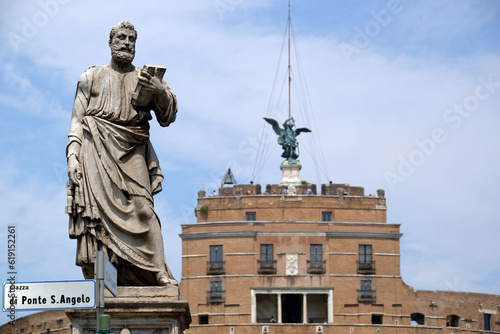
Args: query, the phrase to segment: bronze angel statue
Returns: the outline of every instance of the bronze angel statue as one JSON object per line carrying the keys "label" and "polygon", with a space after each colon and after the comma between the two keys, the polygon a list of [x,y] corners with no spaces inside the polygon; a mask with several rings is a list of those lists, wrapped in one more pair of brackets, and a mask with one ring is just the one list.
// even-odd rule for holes
{"label": "bronze angel statue", "polygon": [[296,160],[298,157],[298,142],[296,138],[300,133],[305,132],[311,132],[311,130],[307,128],[301,128],[293,129],[295,125],[293,117],[288,119],[283,123],[283,128],[281,128],[276,120],[269,118],[264,118],[265,121],[272,125],[274,131],[278,136],[278,144],[282,146],[283,150],[281,157],[285,158],[288,160]]}

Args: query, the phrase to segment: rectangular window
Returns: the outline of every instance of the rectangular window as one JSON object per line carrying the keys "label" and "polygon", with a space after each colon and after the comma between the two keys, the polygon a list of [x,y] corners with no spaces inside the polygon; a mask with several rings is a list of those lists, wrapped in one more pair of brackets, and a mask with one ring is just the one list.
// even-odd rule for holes
{"label": "rectangular window", "polygon": [[246,220],[249,221],[256,221],[256,212],[246,212]]}
{"label": "rectangular window", "polygon": [[383,315],[376,314],[372,314],[372,324],[383,324]]}
{"label": "rectangular window", "polygon": [[311,244],[310,247],[310,262],[313,263],[322,263],[323,259],[323,255],[322,244]]}
{"label": "rectangular window", "polygon": [[208,291],[207,298],[207,303],[223,303],[224,301],[224,293],[222,289],[222,281],[220,280],[213,280],[215,281],[210,281],[210,290]]}
{"label": "rectangular window", "polygon": [[209,316],[207,315],[199,315],[198,317],[198,321],[199,325],[204,325],[209,324]]}
{"label": "rectangular window", "polygon": [[330,212],[322,212],[322,221],[332,221],[332,213]]}
{"label": "rectangular window", "polygon": [[360,289],[361,292],[371,292],[372,290],[372,281],[370,280],[361,280]]}
{"label": "rectangular window", "polygon": [[222,281],[218,280],[216,281],[211,281],[211,287],[210,292],[215,293],[221,293],[222,291]]}
{"label": "rectangular window", "polygon": [[273,244],[261,244],[261,257],[260,261],[264,263],[272,263],[273,261]]}
{"label": "rectangular window", "polygon": [[223,257],[223,246],[221,245],[211,245],[210,248],[210,263],[222,263]]}
{"label": "rectangular window", "polygon": [[360,283],[360,288],[358,291],[358,302],[363,303],[374,303],[376,299],[375,291],[372,286],[372,281],[370,280],[361,280]]}
{"label": "rectangular window", "polygon": [[325,268],[323,258],[323,253],[322,244],[311,244],[310,247],[310,260],[307,261],[308,269],[307,267],[307,272],[310,274],[324,274],[325,272]]}
{"label": "rectangular window", "polygon": [[363,264],[366,263],[372,263],[372,246],[370,245],[359,245],[359,263]]}

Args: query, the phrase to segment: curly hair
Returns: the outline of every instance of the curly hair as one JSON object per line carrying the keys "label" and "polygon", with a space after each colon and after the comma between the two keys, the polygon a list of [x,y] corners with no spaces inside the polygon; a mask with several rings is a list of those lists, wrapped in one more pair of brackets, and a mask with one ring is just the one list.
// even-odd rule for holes
{"label": "curly hair", "polygon": [[131,22],[127,21],[120,21],[111,29],[110,34],[110,42],[119,29],[123,28],[131,30],[133,30],[135,34],[135,38],[137,39],[137,32],[134,26]]}

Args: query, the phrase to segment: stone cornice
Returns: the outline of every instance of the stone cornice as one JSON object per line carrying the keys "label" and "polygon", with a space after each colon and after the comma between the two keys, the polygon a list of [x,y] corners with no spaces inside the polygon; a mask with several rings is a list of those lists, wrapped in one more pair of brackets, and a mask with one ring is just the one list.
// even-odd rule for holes
{"label": "stone cornice", "polygon": [[185,233],[179,234],[182,240],[197,239],[207,239],[230,238],[253,238],[257,235],[257,231],[222,231],[220,232],[207,232]]}
{"label": "stone cornice", "polygon": [[345,238],[352,239],[380,239],[399,240],[403,234],[399,233],[388,233],[366,232],[339,232],[335,231],[315,232],[294,231],[280,232],[272,231],[274,232],[241,231],[223,231],[219,232],[206,232],[184,233],[180,234],[181,240],[206,239],[233,238],[254,238],[258,236],[324,236],[328,238],[341,239]]}
{"label": "stone cornice", "polygon": [[332,238],[341,239],[345,238],[352,239],[389,239],[396,240],[401,239],[402,233],[388,233],[366,232],[342,232],[330,231],[326,233],[328,238]]}

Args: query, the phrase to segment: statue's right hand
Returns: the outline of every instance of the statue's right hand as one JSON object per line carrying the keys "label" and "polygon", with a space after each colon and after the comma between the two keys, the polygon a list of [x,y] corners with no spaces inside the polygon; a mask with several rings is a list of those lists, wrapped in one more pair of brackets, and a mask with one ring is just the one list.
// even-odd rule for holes
{"label": "statue's right hand", "polygon": [[81,168],[80,164],[76,155],[71,155],[68,159],[68,176],[69,178],[75,186],[79,185],[79,182],[82,178]]}

